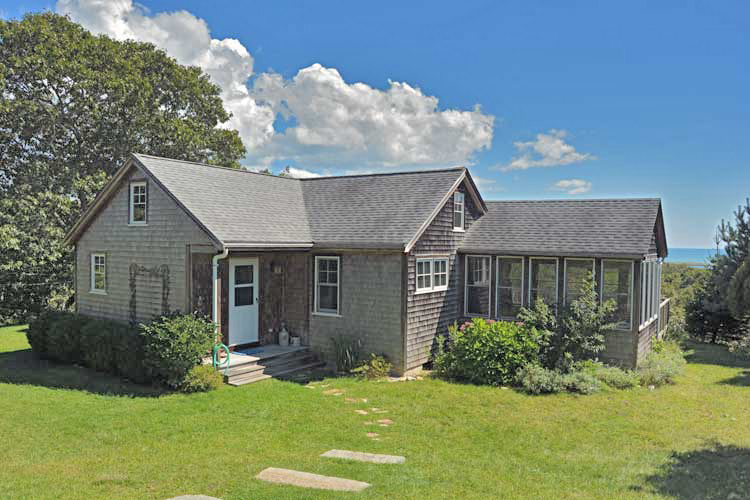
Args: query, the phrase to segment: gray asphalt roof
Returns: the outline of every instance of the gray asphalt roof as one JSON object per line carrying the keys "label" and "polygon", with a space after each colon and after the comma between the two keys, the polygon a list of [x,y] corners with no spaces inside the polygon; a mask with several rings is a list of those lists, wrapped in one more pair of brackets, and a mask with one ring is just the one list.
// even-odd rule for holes
{"label": "gray asphalt roof", "polygon": [[487,201],[488,212],[468,229],[460,249],[469,252],[487,252],[512,254],[573,256],[578,255],[625,255],[634,256],[648,253],[660,207],[660,199],[605,199],[598,200]]}
{"label": "gray asphalt roof", "polygon": [[465,170],[461,168],[427,171],[304,179],[291,179],[182,161],[137,154],[136,159],[201,223],[223,243],[233,245],[312,244],[323,246],[401,248],[410,241]]}

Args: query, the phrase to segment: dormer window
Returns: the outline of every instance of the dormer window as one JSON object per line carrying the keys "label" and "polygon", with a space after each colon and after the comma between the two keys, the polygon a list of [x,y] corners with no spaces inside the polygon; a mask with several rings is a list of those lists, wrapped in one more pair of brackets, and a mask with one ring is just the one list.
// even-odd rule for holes
{"label": "dormer window", "polygon": [[453,199],[454,203],[453,216],[453,231],[464,231],[465,215],[465,211],[464,194],[460,192],[455,192]]}
{"label": "dormer window", "polygon": [[144,180],[139,182],[132,182],[130,185],[130,192],[129,223],[132,224],[146,224],[147,220],[147,184]]}

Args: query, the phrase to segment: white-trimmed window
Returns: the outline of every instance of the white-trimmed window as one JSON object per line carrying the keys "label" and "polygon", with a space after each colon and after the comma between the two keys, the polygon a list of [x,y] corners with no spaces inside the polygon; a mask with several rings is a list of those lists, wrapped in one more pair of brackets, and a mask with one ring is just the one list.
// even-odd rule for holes
{"label": "white-trimmed window", "polygon": [[147,183],[144,181],[130,183],[130,196],[129,219],[130,224],[147,224]]}
{"label": "white-trimmed window", "polygon": [[580,296],[582,287],[589,277],[594,275],[594,259],[570,258],[565,258],[564,301],[567,306]]}
{"label": "white-trimmed window", "polygon": [[602,263],[601,290],[601,299],[602,303],[612,299],[617,305],[613,315],[618,330],[630,330],[632,319],[633,271],[633,261],[611,260],[604,259]]}
{"label": "white-trimmed window", "polygon": [[646,326],[658,317],[659,309],[661,281],[661,263],[657,260],[641,261],[641,300],[640,323],[641,328]]}
{"label": "white-trimmed window", "polygon": [[529,288],[529,304],[533,306],[536,300],[541,297],[551,307],[556,310],[558,302],[558,259],[554,258],[530,258]]}
{"label": "white-trimmed window", "polygon": [[106,292],[106,255],[103,253],[93,253],[91,256],[91,274],[90,281],[91,279],[90,288],[91,292],[104,293]]}
{"label": "white-trimmed window", "polygon": [[340,271],[340,257],[334,256],[315,256],[315,312],[322,314],[338,315],[340,309],[339,305],[340,297],[339,281]]}
{"label": "white-trimmed window", "polygon": [[504,319],[514,319],[518,314],[522,306],[523,289],[524,281],[524,261],[523,257],[497,257],[497,286],[496,301],[497,317]]}
{"label": "white-trimmed window", "polygon": [[460,192],[455,192],[453,198],[453,227],[454,231],[463,231],[465,228],[465,201],[464,194]]}
{"label": "white-trimmed window", "polygon": [[449,266],[447,258],[418,258],[416,264],[416,289],[417,293],[424,293],[434,291],[442,291],[448,289],[448,274]]}
{"label": "white-trimmed window", "polygon": [[467,255],[465,262],[465,314],[468,316],[479,316],[490,317],[491,290],[490,277],[491,260],[489,256],[479,256]]}

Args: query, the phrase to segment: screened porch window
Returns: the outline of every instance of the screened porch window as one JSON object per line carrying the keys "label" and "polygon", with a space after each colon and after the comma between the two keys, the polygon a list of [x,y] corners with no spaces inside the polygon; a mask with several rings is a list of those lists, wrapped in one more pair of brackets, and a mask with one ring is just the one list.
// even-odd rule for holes
{"label": "screened porch window", "polygon": [[470,315],[490,317],[490,269],[491,261],[489,256],[466,256],[465,308],[465,314]]}
{"label": "screened porch window", "polygon": [[530,259],[529,294],[529,302],[532,306],[539,297],[543,298],[546,303],[555,309],[557,308],[558,296],[557,286],[558,282],[558,263],[557,259],[535,258]]}
{"label": "screened porch window", "polygon": [[593,276],[594,270],[594,259],[565,259],[565,293],[564,291],[565,304],[568,305],[577,299],[581,294],[581,290],[586,280]]}
{"label": "screened porch window", "polygon": [[339,281],[340,257],[325,257],[315,256],[315,280],[316,289],[315,312],[325,314],[339,315]]}
{"label": "screened porch window", "polygon": [[627,330],[631,329],[633,282],[633,261],[602,260],[602,302],[613,300],[616,305],[614,317],[618,329]]}
{"label": "screened porch window", "polygon": [[522,306],[524,263],[522,257],[497,257],[497,316],[501,318],[515,318],[518,314]]}

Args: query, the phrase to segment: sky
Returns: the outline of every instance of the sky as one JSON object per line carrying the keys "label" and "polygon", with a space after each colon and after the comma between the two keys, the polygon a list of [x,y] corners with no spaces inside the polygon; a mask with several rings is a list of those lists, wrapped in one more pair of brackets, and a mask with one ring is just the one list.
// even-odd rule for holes
{"label": "sky", "polygon": [[50,10],[63,13],[97,33],[152,42],[184,64],[200,65],[220,87],[225,106],[234,116],[224,125],[238,130],[249,152],[243,163],[249,168],[269,167],[276,172],[287,166],[297,176],[376,172],[466,165],[486,199],[661,197],[670,247],[712,247],[716,225],[750,195],[750,2],[712,1],[606,2],[498,1],[426,2],[276,1],[272,2],[202,1],[60,0],[56,2],[0,0],[0,17],[17,19],[27,12]]}

